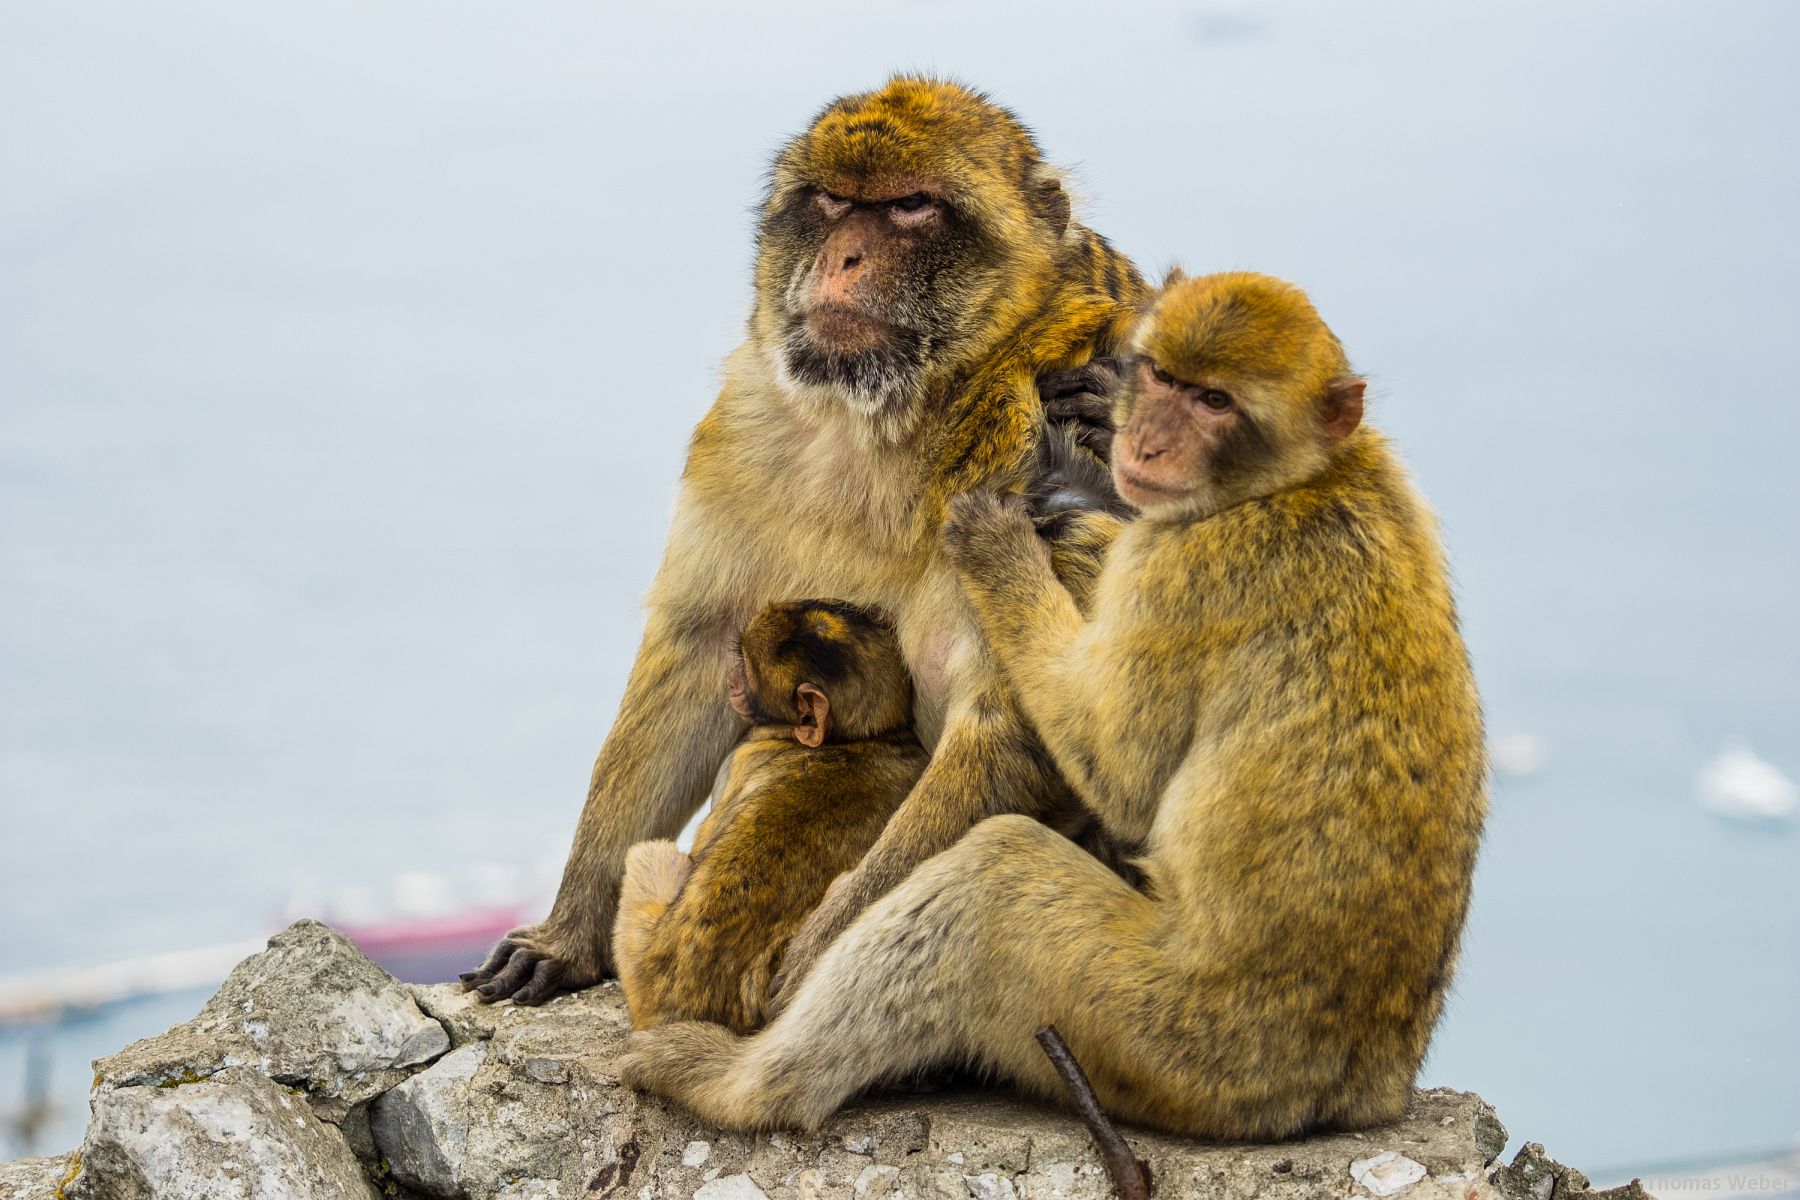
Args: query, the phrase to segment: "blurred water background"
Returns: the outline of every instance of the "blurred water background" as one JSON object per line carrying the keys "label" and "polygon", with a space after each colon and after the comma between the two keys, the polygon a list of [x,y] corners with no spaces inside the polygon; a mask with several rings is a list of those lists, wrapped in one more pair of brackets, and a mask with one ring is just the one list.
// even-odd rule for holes
{"label": "blurred water background", "polygon": [[[1694,804],[1695,775],[1732,735],[1800,773],[1800,414],[1795,385],[1800,9],[1777,0],[1668,4],[1036,4],[489,5],[331,0],[291,6],[11,0],[0,27],[0,976],[259,935],[292,898],[422,870],[559,860],[624,681],[685,445],[745,316],[753,209],[768,154],[833,94],[877,85],[891,68],[933,68],[981,85],[1022,113],[1088,194],[1087,218],[1147,267],[1261,268],[1305,283],[1375,385],[1374,417],[1397,439],[1443,518],[1492,726],[1535,772],[1500,777],[1457,992],[1423,1077],[1485,1094],[1514,1131],[1598,1176],[1782,1152],[1800,1127],[1800,831],[1726,823]],[[80,1137],[89,1057],[192,1014],[205,989],[129,1007],[49,1037],[0,1034],[0,1112],[18,1103],[35,1068],[59,1105],[35,1149],[62,1150]]]}

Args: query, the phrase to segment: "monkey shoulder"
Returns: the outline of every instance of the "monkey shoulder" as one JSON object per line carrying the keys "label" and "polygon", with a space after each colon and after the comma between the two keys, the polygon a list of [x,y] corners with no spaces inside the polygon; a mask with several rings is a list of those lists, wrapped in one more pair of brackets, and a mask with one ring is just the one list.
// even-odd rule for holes
{"label": "monkey shoulder", "polygon": [[1432,536],[1421,524],[1428,520],[1405,478],[1384,457],[1360,456],[1354,470],[1333,470],[1310,482],[1238,506],[1202,524],[1203,535],[1197,557],[1261,574],[1266,586],[1316,584],[1328,581],[1340,589],[1361,580],[1372,583],[1407,568],[1421,539]]}

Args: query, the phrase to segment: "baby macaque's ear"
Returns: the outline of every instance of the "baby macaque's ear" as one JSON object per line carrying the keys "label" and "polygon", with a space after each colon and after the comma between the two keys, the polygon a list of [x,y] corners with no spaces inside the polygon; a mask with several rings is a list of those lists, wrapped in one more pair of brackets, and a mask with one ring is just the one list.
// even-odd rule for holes
{"label": "baby macaque's ear", "polygon": [[800,714],[800,722],[795,726],[794,735],[798,742],[810,748],[816,748],[824,742],[828,728],[829,700],[822,690],[810,683],[801,683],[796,690],[795,702]]}
{"label": "baby macaque's ear", "polygon": [[1355,430],[1361,421],[1364,409],[1365,380],[1354,377],[1343,377],[1330,381],[1322,405],[1323,426],[1328,436],[1334,441],[1341,440]]}

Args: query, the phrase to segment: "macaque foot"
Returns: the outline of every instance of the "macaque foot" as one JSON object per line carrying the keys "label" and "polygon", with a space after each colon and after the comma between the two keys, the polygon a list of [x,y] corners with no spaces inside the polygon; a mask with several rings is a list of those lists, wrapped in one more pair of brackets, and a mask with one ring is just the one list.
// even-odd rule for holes
{"label": "macaque foot", "polygon": [[626,1053],[617,1060],[616,1069],[621,1081],[630,1087],[659,1094],[680,1103],[708,1121],[732,1128],[747,1128],[760,1123],[751,1098],[737,1097],[734,1073],[748,1040],[721,1025],[704,1022],[682,1021],[632,1033],[626,1043]]}
{"label": "macaque foot", "polygon": [[671,840],[656,840],[634,844],[627,853],[625,879],[622,888],[620,906],[624,908],[646,903],[666,904],[672,901],[692,872],[693,860]]}
{"label": "macaque foot", "polygon": [[539,1005],[563,993],[575,991],[599,982],[605,973],[601,947],[597,944],[585,946],[580,954],[572,952],[576,940],[552,932],[547,923],[517,928],[506,936],[478,969],[459,976],[463,987],[485,1003],[509,999],[520,1005]]}

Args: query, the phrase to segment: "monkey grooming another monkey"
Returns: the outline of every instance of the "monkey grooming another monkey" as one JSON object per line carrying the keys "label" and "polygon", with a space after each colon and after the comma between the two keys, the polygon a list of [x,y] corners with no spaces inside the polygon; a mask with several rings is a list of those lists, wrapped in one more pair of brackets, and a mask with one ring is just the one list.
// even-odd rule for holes
{"label": "monkey grooming another monkey", "polygon": [[634,1027],[641,1029],[678,1020],[707,1020],[747,1033],[761,1025],[773,976],[790,936],[838,874],[855,866],[922,773],[928,757],[911,730],[911,683],[891,629],[869,613],[838,601],[813,600],[773,604],[751,621],[740,639],[740,656],[727,674],[731,706],[753,726],[732,755],[719,800],[698,831],[692,860],[670,841],[642,842],[629,850],[614,941],[619,973]]}
{"label": "monkey grooming another monkey", "polygon": [[1023,504],[976,490],[954,503],[944,535],[994,656],[1051,756],[1109,831],[1143,845],[1144,889],[1136,890],[1040,822],[997,815],[927,862],[850,926],[765,1030],[746,1039],[716,1024],[680,1023],[632,1036],[620,1074],[730,1128],[814,1126],[863,1087],[940,1062],[966,1062],[1057,1100],[1064,1091],[1033,1035],[1052,1023],[1078,1059],[1106,1113],[1178,1133],[1217,1139],[1262,1139],[1387,1122],[1403,1112],[1454,966],[1486,804],[1482,720],[1433,518],[1379,433],[1361,423],[1364,384],[1302,291],[1265,275],[1230,274],[1170,282],[1135,332],[1136,359],[1112,456],[1115,480],[1141,516],[1116,530],[1087,621],[1056,577]]}
{"label": "monkey grooming another monkey", "polygon": [[[916,689],[915,727],[933,755],[924,776],[867,855],[826,898],[791,942],[783,971],[795,981],[857,913],[988,815],[1019,812],[1066,827],[1086,816],[1023,720],[984,646],[938,535],[951,497],[974,486],[1029,487],[1046,410],[1036,381],[1119,350],[1147,290],[1128,260],[1072,216],[1070,199],[1026,127],[979,92],[935,79],[897,75],[880,88],[834,100],[776,156],[761,211],[749,338],[726,359],[722,392],[694,432],[662,565],[650,590],[644,636],[619,711],[599,754],[554,907],[545,921],[513,931],[464,982],[482,999],[534,1004],[612,973],[610,935],[628,846],[674,835],[703,801],[740,731],[716,691],[738,630],[768,603],[795,596],[833,596],[890,613]],[[1084,517],[1057,545],[1057,566],[1094,574],[1102,542]]]}

